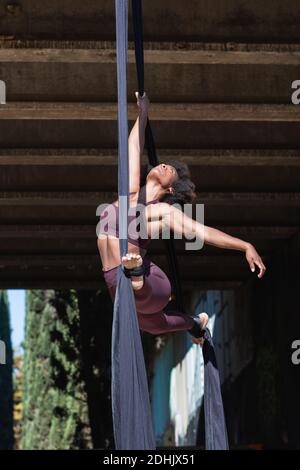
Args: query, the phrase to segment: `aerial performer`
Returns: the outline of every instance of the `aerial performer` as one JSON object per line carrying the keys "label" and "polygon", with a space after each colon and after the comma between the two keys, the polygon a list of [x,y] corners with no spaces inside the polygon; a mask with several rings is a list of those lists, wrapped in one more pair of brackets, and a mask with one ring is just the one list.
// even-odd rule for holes
{"label": "aerial performer", "polygon": [[[118,268],[122,263],[125,274],[131,279],[135,299],[138,322],[140,330],[153,334],[160,334],[178,331],[186,331],[191,334],[192,342],[203,346],[202,334],[208,322],[208,316],[206,311],[194,316],[175,310],[164,310],[171,299],[171,284],[163,270],[147,257],[147,248],[152,238],[158,239],[165,231],[173,231],[176,235],[190,240],[197,237],[202,243],[225,249],[243,251],[252,272],[258,267],[258,279],[264,275],[266,268],[261,258],[252,244],[194,220],[181,210],[185,204],[193,204],[196,199],[195,187],[188,166],[183,162],[174,160],[149,168],[145,184],[141,184],[141,166],[140,162],[143,152],[145,137],[145,131],[150,103],[146,92],[142,97],[136,92],[138,115],[128,138],[129,172],[129,206],[128,219],[130,223],[128,229],[128,253],[121,258],[120,254],[118,226],[118,199],[107,206],[100,216],[97,245],[102,263],[102,270],[112,301],[114,301],[117,281],[116,276]],[[142,232],[137,230],[137,222],[141,220]]]}

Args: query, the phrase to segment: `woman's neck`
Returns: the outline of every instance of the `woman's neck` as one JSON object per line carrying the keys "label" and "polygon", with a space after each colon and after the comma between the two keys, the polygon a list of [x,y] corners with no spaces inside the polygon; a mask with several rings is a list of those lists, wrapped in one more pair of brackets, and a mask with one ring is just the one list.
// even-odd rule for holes
{"label": "woman's neck", "polygon": [[163,189],[158,185],[154,183],[150,182],[149,181],[146,185],[141,188],[141,191],[143,191],[144,201],[147,202],[158,199],[160,199],[164,193]]}

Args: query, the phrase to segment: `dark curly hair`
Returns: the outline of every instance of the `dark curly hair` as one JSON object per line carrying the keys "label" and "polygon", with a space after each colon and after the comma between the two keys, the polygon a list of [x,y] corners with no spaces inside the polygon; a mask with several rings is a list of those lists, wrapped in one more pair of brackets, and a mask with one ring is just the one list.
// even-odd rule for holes
{"label": "dark curly hair", "polygon": [[[160,199],[160,202],[165,202],[171,205],[176,204],[180,204],[182,208],[186,203],[193,203],[196,201],[195,184],[191,180],[191,176],[190,171],[186,163],[182,162],[178,160],[171,160],[167,163],[174,167],[177,171],[179,178],[171,185],[174,190],[174,194],[168,193],[164,194]],[[147,176],[150,171],[153,167],[149,164],[144,167],[144,170],[141,176],[141,187],[145,185]]]}

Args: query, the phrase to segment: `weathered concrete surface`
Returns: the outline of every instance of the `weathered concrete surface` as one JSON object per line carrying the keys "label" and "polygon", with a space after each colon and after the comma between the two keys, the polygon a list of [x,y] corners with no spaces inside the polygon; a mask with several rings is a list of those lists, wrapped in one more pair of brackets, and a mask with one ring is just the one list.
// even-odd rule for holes
{"label": "weathered concrete surface", "polygon": [[[0,216],[2,224],[45,224],[49,223],[58,224],[98,224],[98,217],[96,211],[98,205],[108,203],[115,199],[117,195],[111,197],[113,193],[78,192],[62,193],[57,192],[47,193],[22,192],[16,193],[9,192],[0,194]],[[239,226],[243,220],[243,225],[271,225],[300,226],[300,200],[299,193],[198,193],[197,203],[205,204],[205,223],[209,225],[234,225]]]}
{"label": "weathered concrete surface", "polygon": [[[300,147],[300,107],[291,104],[292,81],[297,80],[300,60],[300,3],[294,0],[280,1],[211,0],[165,1],[144,2],[145,85],[152,102],[149,115],[160,161],[167,162],[174,157],[189,164],[198,194],[198,202],[205,204],[205,222],[235,236],[252,242],[264,257],[265,263],[292,236],[296,238],[299,229]],[[40,3],[24,0],[20,7],[2,2],[0,8],[0,78],[7,83],[7,105],[0,108],[0,287],[68,287],[97,288],[102,277],[100,260],[96,249],[96,207],[102,202],[110,202],[117,198],[117,134],[115,22],[113,1],[45,1]],[[176,241],[185,291],[201,282],[202,288],[234,287],[251,275],[242,255],[206,247],[193,260]],[[129,129],[137,116],[135,100],[136,78],[133,45],[129,42],[128,73]],[[154,241],[150,251],[155,261],[166,271],[163,243]],[[128,31],[132,40],[131,23]]]}
{"label": "weathered concrete surface", "polygon": [[[9,282],[13,283],[16,278],[16,269],[19,274],[17,279],[29,282],[37,286],[42,284],[46,280],[50,283],[54,282],[59,278],[60,281],[77,282],[82,282],[84,286],[98,278],[98,283],[103,279],[98,255],[73,255],[42,255],[44,256],[36,255],[0,256],[0,282],[8,283]],[[194,281],[199,282],[204,281],[211,282],[211,286],[215,281],[236,282],[245,279],[249,274],[249,268],[242,254],[238,256],[230,254],[224,254],[216,256],[206,256],[198,250],[197,254],[178,256],[179,265],[182,267],[181,272],[183,281]],[[165,254],[160,255],[154,255],[150,258],[163,269],[168,272],[168,270]],[[218,269],[220,265],[224,266],[222,270]]]}
{"label": "weathered concrete surface", "polygon": [[[300,52],[269,52],[261,50],[253,51],[235,51],[203,50],[145,50],[146,81],[148,94],[152,102],[185,102],[280,103],[291,103],[292,83],[297,77],[300,64]],[[0,49],[0,77],[7,83],[7,101],[116,101],[117,86],[116,81],[116,54],[114,49],[95,50],[91,49],[50,49]],[[135,101],[134,91],[136,87],[136,72],[134,52],[129,50],[128,59],[128,101]]]}
{"label": "weathered concrete surface", "polygon": [[[117,149],[110,150],[92,149],[57,149],[22,149],[18,150],[10,149],[0,149],[0,186],[3,191],[9,191],[13,188],[17,191],[85,191],[117,191]],[[158,153],[160,161],[166,163],[176,159],[184,162],[189,166],[194,184],[199,191],[253,191],[254,186],[256,191],[297,191],[300,187],[300,151],[292,150],[220,149],[177,149],[171,150],[160,149]],[[142,165],[147,164],[147,158],[145,154],[142,159]]]}
{"label": "weathered concrete surface", "polygon": [[[263,2],[258,0],[247,1],[243,0],[190,0],[186,1],[178,0],[152,0],[143,2],[144,30],[145,39],[156,40],[171,40],[176,41],[181,39],[192,40],[240,40],[260,42],[266,38],[275,42],[300,41],[300,6],[298,0],[267,0]],[[0,2],[0,30],[2,34],[17,37],[38,38],[69,39],[79,38],[86,39],[115,39],[115,30],[114,0],[87,0],[83,2],[79,0],[66,0],[62,3],[58,0],[43,0],[43,2],[34,2],[30,0],[23,0],[20,7],[9,6],[10,2]],[[131,16],[130,14],[129,38],[132,38]]]}
{"label": "weathered concrete surface", "polygon": [[[149,113],[156,142],[158,148],[227,148],[254,148],[300,148],[300,106],[290,105],[202,104],[181,103],[163,104],[154,103]],[[2,132],[0,136],[0,146],[9,148],[28,147],[91,147],[114,148],[117,142],[117,108],[115,104],[107,103],[28,103],[16,102],[5,105],[0,115],[0,121]],[[136,105],[128,105],[128,116],[131,127],[136,117]]]}

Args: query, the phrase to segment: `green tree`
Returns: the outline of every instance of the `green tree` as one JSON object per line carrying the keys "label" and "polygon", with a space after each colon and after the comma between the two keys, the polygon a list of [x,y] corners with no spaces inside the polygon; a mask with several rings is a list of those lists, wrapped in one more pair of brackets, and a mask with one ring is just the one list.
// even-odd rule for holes
{"label": "green tree", "polygon": [[81,356],[79,311],[76,291],[31,290],[27,292],[26,303],[25,344],[23,374],[23,408],[21,449],[81,449],[92,447],[87,406],[87,400],[84,383]]}
{"label": "green tree", "polygon": [[21,425],[22,421],[23,399],[23,389],[22,391],[23,383],[22,377],[23,363],[23,357],[22,353],[15,350],[14,353],[14,360],[13,367],[14,371],[13,380],[14,391],[13,395],[14,409],[13,417],[14,415],[14,449],[16,450],[20,448]]}

